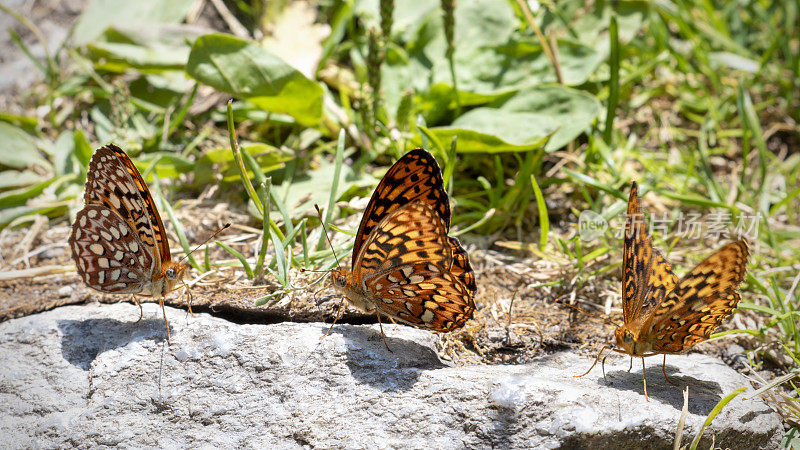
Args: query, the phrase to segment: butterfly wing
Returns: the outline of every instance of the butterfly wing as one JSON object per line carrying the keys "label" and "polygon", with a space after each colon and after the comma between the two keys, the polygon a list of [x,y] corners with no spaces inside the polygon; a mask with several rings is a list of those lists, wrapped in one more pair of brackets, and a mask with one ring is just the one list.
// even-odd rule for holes
{"label": "butterfly wing", "polygon": [[648,316],[661,303],[667,293],[672,290],[677,281],[671,266],[665,259],[658,250],[653,247],[652,240],[647,231],[647,223],[641,209],[637,183],[633,181],[631,188],[627,209],[623,257],[623,318],[625,325]]}
{"label": "butterfly wing", "polygon": [[474,305],[472,293],[461,281],[452,274],[445,271],[441,267],[429,262],[419,262],[402,266],[366,279],[366,285],[379,300],[378,311],[401,322],[439,332],[447,332],[461,327],[473,315]]}
{"label": "butterfly wing", "polygon": [[465,286],[471,297],[474,297],[477,287],[473,270],[469,261],[467,253],[461,245],[457,238],[447,236],[448,242],[450,248],[453,262],[450,268],[450,273],[457,278]]}
{"label": "butterfly wing", "polygon": [[156,262],[156,268],[171,260],[170,252],[163,223],[145,182],[130,158],[117,146],[110,144],[97,150],[93,157],[88,170],[85,197],[85,204],[110,205],[136,234],[141,242],[149,248],[158,249],[153,253],[159,258]]}
{"label": "butterfly wing", "polygon": [[654,312],[651,319],[648,334],[655,339],[653,350],[659,353],[679,353],[687,350],[700,341],[706,340],[717,326],[735,310],[740,299],[737,289],[745,278],[747,261],[749,254],[747,243],[743,240],[731,243],[721,248],[702,262],[684,277]]}
{"label": "butterfly wing", "polygon": [[[353,284],[364,286],[366,292],[374,299],[379,312],[405,323],[438,331],[449,331],[459,327],[473,315],[474,276],[466,254],[455,239],[447,238],[445,222],[432,207],[420,200],[397,209],[384,218],[365,241],[363,252],[355,259],[357,269],[353,273]],[[453,254],[454,244],[458,247],[459,252],[455,258]]]}
{"label": "butterfly wing", "polygon": [[400,158],[386,173],[376,188],[365,210],[356,236],[353,251],[354,256],[352,267],[355,272],[357,256],[361,250],[364,242],[381,220],[394,211],[408,204],[419,201],[429,205],[438,213],[445,225],[445,234],[449,230],[450,218],[450,207],[444,187],[440,168],[436,160],[430,153],[423,149],[415,149]]}
{"label": "butterfly wing", "polygon": [[125,220],[109,208],[99,205],[89,204],[78,213],[69,238],[69,242],[74,260],[79,268],[78,272],[89,287],[103,292],[114,293],[140,293],[144,285],[152,278],[155,267],[155,261]]}

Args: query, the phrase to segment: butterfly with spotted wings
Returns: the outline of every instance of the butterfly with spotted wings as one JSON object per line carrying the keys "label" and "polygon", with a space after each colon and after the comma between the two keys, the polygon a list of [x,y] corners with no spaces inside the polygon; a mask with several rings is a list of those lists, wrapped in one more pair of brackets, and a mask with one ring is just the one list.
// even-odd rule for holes
{"label": "butterfly with spotted wings", "polygon": [[[158,297],[163,314],[169,342],[170,333],[163,301],[165,295],[174,289],[182,279],[188,265],[172,260],[164,226],[147,186],[138,170],[125,152],[115,145],[110,144],[100,148],[94,154],[88,168],[84,199],[85,207],[78,212],[69,237],[69,246],[79,274],[87,286],[100,292],[116,294],[134,294],[133,298],[138,305],[135,295]],[[231,224],[227,224],[213,235],[210,239]]]}
{"label": "butterfly with spotted wings", "polygon": [[603,348],[588,371],[580,376],[588,374],[598,361],[604,350],[610,349],[614,351],[642,358],[644,393],[648,401],[644,362],[644,357],[664,354],[662,371],[668,382],[665,367],[666,355],[684,353],[698,343],[708,339],[715,328],[734,312],[741,298],[738,289],[744,279],[749,251],[745,240],[735,241],[720,248],[689,272],[679,282],[671,266],[653,245],[643,215],[636,182],[632,182],[627,209],[622,270],[623,322],[615,331],[617,349],[611,345]]}

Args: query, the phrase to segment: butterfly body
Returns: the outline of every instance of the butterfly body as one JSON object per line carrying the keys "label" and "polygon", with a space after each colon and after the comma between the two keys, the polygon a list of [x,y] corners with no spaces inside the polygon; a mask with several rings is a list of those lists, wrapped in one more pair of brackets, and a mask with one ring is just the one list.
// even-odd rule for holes
{"label": "butterfly body", "polygon": [[449,229],[450,210],[439,167],[432,155],[421,149],[411,151],[393,165],[378,185],[365,212],[356,237],[351,269],[333,269],[330,274],[333,286],[354,306],[366,312],[374,312],[405,324],[435,331],[445,332],[460,328],[472,315],[474,310],[475,278],[467,256],[457,239],[447,236]]}
{"label": "butterfly body", "polygon": [[100,292],[116,294],[132,294],[162,298],[180,283],[187,266],[172,260],[164,227],[147,186],[133,163],[120,148],[112,144],[98,149],[94,154],[88,170],[83,209],[78,212],[69,237],[69,245],[79,274],[87,286]]}

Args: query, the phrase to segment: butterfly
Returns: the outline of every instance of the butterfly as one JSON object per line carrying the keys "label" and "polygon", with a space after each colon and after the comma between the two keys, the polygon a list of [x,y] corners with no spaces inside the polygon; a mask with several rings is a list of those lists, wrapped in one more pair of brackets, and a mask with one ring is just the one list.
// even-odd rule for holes
{"label": "butterfly", "polygon": [[[138,170],[125,152],[113,144],[99,148],[94,154],[88,168],[84,199],[85,207],[78,212],[69,237],[69,246],[79,274],[87,286],[100,292],[116,294],[133,294],[158,297],[167,329],[168,342],[170,337],[163,299],[182,279],[187,265],[172,260],[164,226],[147,186]],[[137,305],[141,306],[134,296]]]}
{"label": "butterfly", "polygon": [[434,157],[424,149],[415,149],[403,156],[389,169],[376,188],[363,215],[355,238],[351,269],[337,268],[329,271],[333,286],[353,305],[366,312],[375,312],[382,330],[381,315],[408,325],[440,332],[448,332],[461,327],[472,317],[475,308],[473,299],[477,289],[474,274],[466,252],[456,238],[448,236],[451,215],[448,196],[444,188],[442,173]]}
{"label": "butterfly", "polygon": [[667,381],[672,383],[666,375],[665,366],[666,355],[684,353],[698,343],[707,340],[718,325],[734,312],[741,298],[738,289],[745,277],[749,250],[746,240],[735,241],[720,248],[678,280],[670,265],[658,250],[653,247],[641,209],[637,185],[634,181],[631,187],[627,209],[622,270],[623,279],[622,284],[623,324],[615,330],[616,348],[609,346],[604,347],[587,373],[594,367],[605,349],[609,349],[635,357],[642,357],[644,392],[647,399],[644,357],[665,354],[662,370]]}

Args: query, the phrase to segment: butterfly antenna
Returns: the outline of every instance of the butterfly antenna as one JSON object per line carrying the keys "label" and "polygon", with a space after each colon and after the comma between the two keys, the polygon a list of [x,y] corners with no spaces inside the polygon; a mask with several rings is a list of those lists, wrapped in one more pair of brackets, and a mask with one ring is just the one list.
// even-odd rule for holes
{"label": "butterfly antenna", "polygon": [[215,232],[204,241],[198,245],[191,251],[179,260],[179,264],[182,262],[202,246],[206,244],[215,237],[223,231],[231,226],[231,222],[227,222],[226,224]]}
{"label": "butterfly antenna", "polygon": [[339,266],[339,261],[338,257],[335,252],[334,247],[327,232],[327,228],[326,227],[319,206],[315,202],[314,206],[316,210],[322,226],[324,232],[327,240],[329,244],[334,257],[337,262],[337,266]]}

